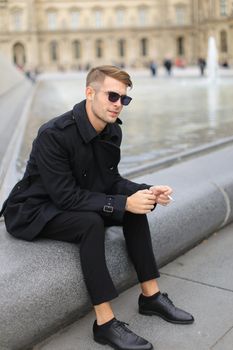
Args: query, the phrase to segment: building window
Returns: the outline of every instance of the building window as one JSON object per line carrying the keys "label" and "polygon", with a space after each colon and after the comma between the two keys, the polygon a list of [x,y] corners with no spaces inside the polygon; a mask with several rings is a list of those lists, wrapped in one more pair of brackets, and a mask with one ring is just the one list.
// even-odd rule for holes
{"label": "building window", "polygon": [[184,37],[178,37],[177,40],[177,52],[178,56],[181,56],[185,54],[184,45]]}
{"label": "building window", "polygon": [[24,45],[18,42],[13,47],[13,58],[14,62],[17,66],[21,68],[25,65],[26,61],[26,58]]}
{"label": "building window", "polygon": [[124,57],[125,55],[125,41],[124,39],[120,39],[118,42],[118,53],[120,57]]}
{"label": "building window", "polygon": [[94,14],[95,18],[95,22],[94,20],[95,26],[97,28],[101,28],[103,26],[102,15],[102,11],[100,10],[95,10]]}
{"label": "building window", "polygon": [[71,12],[71,20],[70,25],[71,23],[71,29],[77,29],[79,26],[80,16],[80,12],[77,10],[75,10]]}
{"label": "building window", "polygon": [[139,15],[139,25],[141,26],[145,26],[147,23],[147,12],[148,14],[147,8],[143,7],[139,8],[138,17]]}
{"label": "building window", "polygon": [[56,62],[58,59],[58,43],[56,41],[52,41],[51,43],[50,41],[50,57],[51,61]]}
{"label": "building window", "polygon": [[116,25],[120,27],[124,26],[125,20],[125,11],[124,9],[120,9],[120,8],[116,10]]}
{"label": "building window", "polygon": [[226,16],[227,14],[227,0],[220,0],[220,12],[221,16]]}
{"label": "building window", "polygon": [[53,30],[57,29],[57,13],[55,11],[52,11],[48,12],[47,16],[48,24],[48,28],[49,30]]}
{"label": "building window", "polygon": [[185,23],[185,18],[186,12],[185,7],[181,6],[176,6],[176,24],[179,25],[184,25]]}
{"label": "building window", "polygon": [[220,32],[220,43],[221,51],[222,53],[226,53],[228,52],[227,37],[227,32],[224,30]]}
{"label": "building window", "polygon": [[97,39],[99,40],[96,40],[96,57],[98,58],[102,58],[103,56],[103,41],[101,39]]}
{"label": "building window", "polygon": [[78,59],[81,58],[81,44],[79,40],[74,40],[76,41],[73,41],[72,45],[73,53],[73,57],[74,59]]}
{"label": "building window", "polygon": [[14,10],[12,13],[12,26],[15,31],[21,31],[23,28],[23,11],[19,9],[18,10]]}
{"label": "building window", "polygon": [[146,55],[147,57],[148,51],[148,39],[146,38],[142,38],[140,42],[141,50],[140,49],[141,53],[141,56],[145,57]]}

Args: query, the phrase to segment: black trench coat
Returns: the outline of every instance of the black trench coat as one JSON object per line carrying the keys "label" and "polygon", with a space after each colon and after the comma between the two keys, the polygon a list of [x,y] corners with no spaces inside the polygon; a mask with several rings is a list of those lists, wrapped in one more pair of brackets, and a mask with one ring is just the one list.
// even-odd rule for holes
{"label": "black trench coat", "polygon": [[121,223],[124,215],[127,196],[132,194],[141,189],[149,188],[151,186],[144,184],[137,184],[121,177],[118,171],[118,164],[120,160],[120,147],[122,136],[119,118],[115,124],[108,124],[104,130],[98,135],[88,119],[85,106],[85,100],[78,104],[70,111],[46,123],[39,129],[38,134],[33,143],[32,149],[23,179],[16,184],[4,204],[2,212],[4,216],[6,227],[9,233],[16,237],[28,240],[34,239],[46,224],[50,220],[58,214],[64,211],[91,211],[99,213],[102,217],[107,216]]}

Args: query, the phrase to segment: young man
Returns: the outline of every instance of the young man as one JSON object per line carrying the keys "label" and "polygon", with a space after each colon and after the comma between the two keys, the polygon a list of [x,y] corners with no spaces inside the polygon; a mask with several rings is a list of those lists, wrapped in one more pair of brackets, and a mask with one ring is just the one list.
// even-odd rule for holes
{"label": "young man", "polygon": [[106,266],[104,248],[105,226],[122,225],[128,253],[135,267],[142,291],[139,297],[139,313],[146,315],[157,315],[170,322],[184,324],[188,324],[194,321],[192,315],[175,307],[167,295],[160,293],[156,279],[159,275],[152,248],[150,233],[146,214],[155,208],[156,204],[167,205],[170,201],[172,190],[169,186],[152,186],[144,184],[137,184],[121,177],[118,171],[120,156],[121,132],[119,115],[123,107],[129,104],[131,100],[127,95],[127,88],[132,86],[130,75],[114,66],[101,66],[92,69],[87,76],[86,89],[86,100],[74,106],[72,110],[48,122],[41,127],[34,142],[23,179],[14,187],[3,207],[3,211],[8,232],[16,237],[27,240],[32,240],[36,237],[45,237],[57,240],[79,243],[82,268],[85,281],[96,315],[93,330],[95,341],[104,344],[108,344],[116,349],[140,350],[153,349],[153,345],[129,330],[124,323],[115,319],[110,301],[118,295]]}

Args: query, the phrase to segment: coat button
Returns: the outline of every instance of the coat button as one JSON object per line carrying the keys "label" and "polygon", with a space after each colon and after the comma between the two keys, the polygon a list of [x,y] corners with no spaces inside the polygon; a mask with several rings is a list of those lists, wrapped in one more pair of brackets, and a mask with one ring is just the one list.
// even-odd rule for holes
{"label": "coat button", "polygon": [[112,171],[114,168],[114,166],[112,166],[108,169]]}

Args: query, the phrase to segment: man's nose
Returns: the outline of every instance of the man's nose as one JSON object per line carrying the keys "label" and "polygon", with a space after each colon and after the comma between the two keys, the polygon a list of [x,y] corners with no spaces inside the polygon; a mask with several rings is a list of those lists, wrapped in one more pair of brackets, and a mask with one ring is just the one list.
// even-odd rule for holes
{"label": "man's nose", "polygon": [[115,103],[114,101],[114,105],[118,106],[116,107],[121,107],[122,106],[120,97]]}

